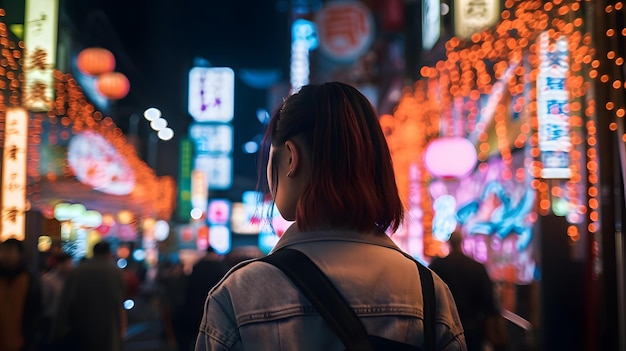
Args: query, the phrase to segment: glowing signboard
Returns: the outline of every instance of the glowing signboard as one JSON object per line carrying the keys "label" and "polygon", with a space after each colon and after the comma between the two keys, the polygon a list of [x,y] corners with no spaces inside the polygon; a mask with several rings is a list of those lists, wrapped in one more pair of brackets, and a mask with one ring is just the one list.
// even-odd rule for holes
{"label": "glowing signboard", "polygon": [[358,58],[367,51],[373,42],[375,29],[373,17],[369,9],[363,3],[356,1],[344,1],[340,2],[326,2],[323,9],[318,12],[315,20],[319,32],[320,48],[327,56],[333,59],[341,61],[352,61]]}
{"label": "glowing signboard", "polygon": [[234,116],[234,89],[235,79],[234,72],[231,68],[223,67],[193,67],[189,73],[189,91],[188,110],[191,116],[198,122],[228,122],[232,120]]}
{"label": "glowing signboard", "polygon": [[25,26],[24,41],[26,45],[23,69],[24,70],[23,103],[26,108],[32,111],[47,111],[50,107],[54,98],[53,72],[55,65],[57,41],[58,0],[27,0],[25,12]]}
{"label": "glowing signboard", "polygon": [[19,108],[11,108],[6,111],[4,136],[5,135],[2,165],[2,212],[0,232],[0,242],[9,238],[24,239],[25,231],[26,190],[26,160],[28,121],[29,117],[26,110]]}
{"label": "glowing signboard", "polygon": [[219,155],[215,156],[209,155],[200,155],[195,158],[195,165],[194,170],[198,170],[204,172],[209,188],[222,190],[229,188],[232,184],[232,157],[224,155]]}
{"label": "glowing signboard", "polygon": [[566,85],[566,81],[569,68],[569,56],[567,37],[561,36],[551,47],[548,33],[544,32],[540,36],[539,41],[540,59],[539,72],[537,80],[537,107],[539,146],[543,168],[541,174],[543,178],[567,178],[571,177],[569,153],[572,147],[569,132],[570,115],[569,102],[569,96]]}
{"label": "glowing signboard", "polygon": [[189,129],[189,134],[195,145],[197,155],[204,154],[231,154],[233,147],[233,128],[231,124],[223,123],[217,123],[205,124],[193,123]]}
{"label": "glowing signboard", "polygon": [[68,163],[79,181],[90,186],[94,189],[106,193],[116,195],[125,195],[130,193],[134,189],[135,183],[135,177],[134,173],[126,161],[110,143],[101,135],[95,132],[88,130],[74,136],[70,141],[68,148]]}
{"label": "glowing signboard", "polygon": [[310,63],[309,62],[309,51],[314,49],[318,46],[319,42],[316,29],[314,23],[303,19],[298,19],[293,22],[292,27],[291,62],[290,63],[290,80],[292,93],[296,92],[303,86],[309,84]]}
{"label": "glowing signboard", "polygon": [[500,18],[500,0],[455,0],[454,5],[454,28],[455,36],[464,39],[471,37],[472,34],[479,32],[494,25]]}
{"label": "glowing signboard", "polygon": [[425,50],[431,50],[440,37],[441,28],[440,21],[441,5],[439,0],[422,0],[422,48]]}

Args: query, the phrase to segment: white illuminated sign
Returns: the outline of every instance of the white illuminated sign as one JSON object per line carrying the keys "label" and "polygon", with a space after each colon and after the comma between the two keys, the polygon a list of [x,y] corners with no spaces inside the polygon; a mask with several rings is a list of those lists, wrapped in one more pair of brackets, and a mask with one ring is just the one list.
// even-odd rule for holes
{"label": "white illuminated sign", "polygon": [[196,154],[231,154],[233,147],[233,127],[229,124],[203,124],[193,123],[189,129],[189,135],[196,147]]}
{"label": "white illuminated sign", "polygon": [[494,25],[500,18],[500,0],[455,0],[454,5],[454,30],[457,37],[464,39],[471,37],[472,34],[479,32]]}
{"label": "white illuminated sign", "polygon": [[570,115],[569,96],[566,83],[569,66],[569,53],[567,37],[561,36],[551,47],[549,35],[544,31],[539,38],[540,62],[537,80],[537,107],[539,148],[541,152],[541,160],[543,165],[541,177],[546,178],[553,178],[566,179],[571,177],[571,171],[569,167],[570,161],[569,153],[572,147],[569,132]]}
{"label": "white illuminated sign", "polygon": [[232,158],[229,156],[221,155],[215,156],[205,155],[201,155],[195,158],[195,165],[194,169],[204,172],[208,183],[209,188],[213,189],[222,190],[229,188],[232,184]]}
{"label": "white illuminated sign", "polygon": [[223,67],[193,67],[189,73],[189,90],[188,111],[195,120],[199,122],[228,122],[232,120],[234,116],[234,87],[235,81],[234,76],[234,72],[231,68]]}
{"label": "white illuminated sign", "polygon": [[26,163],[28,124],[29,117],[27,111],[21,108],[11,108],[6,111],[4,137],[4,150],[2,162],[2,206],[0,234],[0,242],[10,238],[15,238],[19,240],[23,240],[25,235],[25,211],[27,206],[26,201]]}
{"label": "white illuminated sign", "polygon": [[303,86],[309,84],[310,65],[309,56],[309,52],[317,47],[319,43],[317,35],[317,31],[314,23],[303,19],[296,19],[292,25],[292,40],[291,49],[290,74],[291,92],[295,93]]}
{"label": "white illuminated sign", "polygon": [[25,81],[23,87],[23,103],[26,108],[32,111],[48,111],[54,99],[54,82],[53,73],[55,66],[57,40],[58,0],[27,0],[25,7],[25,27],[24,40],[26,47],[23,69]]}
{"label": "white illuminated sign", "polygon": [[431,50],[440,37],[440,17],[441,7],[440,0],[422,0],[422,48],[425,50]]}
{"label": "white illuminated sign", "polygon": [[221,225],[211,225],[209,229],[209,242],[210,246],[214,248],[215,252],[219,254],[225,254],[229,252],[231,248],[231,233],[228,227]]}

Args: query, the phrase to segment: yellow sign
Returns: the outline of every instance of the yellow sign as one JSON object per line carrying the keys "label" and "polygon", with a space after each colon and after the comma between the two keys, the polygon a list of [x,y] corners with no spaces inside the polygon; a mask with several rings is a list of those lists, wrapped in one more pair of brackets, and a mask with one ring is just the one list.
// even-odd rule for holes
{"label": "yellow sign", "polygon": [[500,0],[455,0],[454,5],[454,32],[456,36],[462,39],[467,39],[473,34],[481,31],[495,25],[500,18]]}
{"label": "yellow sign", "polygon": [[23,68],[25,79],[23,87],[23,104],[29,111],[48,111],[54,99],[53,72],[55,65],[57,40],[58,16],[58,0],[26,0],[25,31],[24,35],[25,49],[25,60]]}
{"label": "yellow sign", "polygon": [[29,117],[27,111],[21,108],[11,108],[6,111],[4,146],[4,152],[2,162],[2,207],[0,233],[0,241],[10,238],[15,238],[19,240],[24,240],[25,230],[26,190],[26,163],[28,124]]}

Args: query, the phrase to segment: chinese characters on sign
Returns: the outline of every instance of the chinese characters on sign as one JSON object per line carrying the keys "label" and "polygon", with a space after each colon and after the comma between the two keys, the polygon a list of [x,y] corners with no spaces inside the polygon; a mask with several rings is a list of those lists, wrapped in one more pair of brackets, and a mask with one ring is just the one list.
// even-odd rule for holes
{"label": "chinese characters on sign", "polygon": [[28,125],[28,114],[26,110],[19,108],[7,109],[5,122],[6,126],[4,145],[4,151],[2,169],[2,201],[0,235],[0,241],[10,238],[24,239],[25,229],[26,189],[26,156]]}
{"label": "chinese characters on sign", "polygon": [[231,68],[221,67],[193,67],[189,73],[189,93],[188,110],[192,117],[198,122],[229,122],[233,119],[234,113],[234,72]]}
{"label": "chinese characters on sign", "polygon": [[53,72],[55,65],[57,38],[58,0],[27,0],[26,5],[25,31],[24,40],[26,46],[25,53],[25,63],[23,67],[25,80],[23,87],[24,105],[30,111],[48,111],[54,98],[53,79]]}
{"label": "chinese characters on sign", "polygon": [[494,25],[500,18],[500,0],[455,0],[454,6],[455,10],[454,23],[454,31],[456,36],[462,39],[467,39],[473,34],[481,31]]}
{"label": "chinese characters on sign", "polygon": [[374,36],[374,23],[372,15],[368,8],[357,0],[353,2],[330,2],[325,4],[323,9],[319,11],[315,19],[319,31],[320,49],[332,59],[343,61],[351,61],[356,59],[367,51],[373,42]]}
{"label": "chinese characters on sign", "polygon": [[537,80],[537,108],[539,143],[539,148],[541,152],[541,160],[543,164],[542,178],[569,178],[571,174],[569,167],[569,153],[572,146],[569,134],[569,96],[566,87],[566,81],[569,68],[568,45],[567,39],[563,36],[551,44],[548,34],[544,32],[539,38],[540,48],[540,59],[539,74]]}

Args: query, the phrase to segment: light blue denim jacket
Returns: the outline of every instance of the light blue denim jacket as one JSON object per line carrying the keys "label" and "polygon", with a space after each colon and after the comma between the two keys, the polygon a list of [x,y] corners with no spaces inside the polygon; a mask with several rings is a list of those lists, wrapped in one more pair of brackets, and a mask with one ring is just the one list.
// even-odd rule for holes
{"label": "light blue denim jacket", "polygon": [[[278,242],[274,250],[287,247],[299,250],[307,255],[320,267],[349,302],[371,334],[423,347],[423,307],[420,281],[416,265],[382,232],[362,233],[347,231],[299,232],[293,224]],[[195,350],[301,350],[344,350],[344,346],[311,304],[281,271],[268,263],[251,260],[235,266],[208,294]],[[466,350],[464,334],[452,296],[448,288],[438,276],[433,273],[436,293],[436,345],[438,350]]]}

